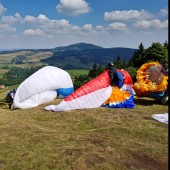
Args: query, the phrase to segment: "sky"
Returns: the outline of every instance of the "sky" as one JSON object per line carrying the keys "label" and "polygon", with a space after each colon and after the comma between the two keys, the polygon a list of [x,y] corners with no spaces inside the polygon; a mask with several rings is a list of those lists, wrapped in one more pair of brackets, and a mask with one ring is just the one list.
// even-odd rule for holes
{"label": "sky", "polygon": [[166,41],[168,41],[168,0],[0,0],[0,49],[49,49],[61,46],[65,46],[82,42],[96,45],[107,48],[113,47],[138,48],[141,42],[144,46],[144,48],[148,48],[154,43],[158,42],[162,44]]}

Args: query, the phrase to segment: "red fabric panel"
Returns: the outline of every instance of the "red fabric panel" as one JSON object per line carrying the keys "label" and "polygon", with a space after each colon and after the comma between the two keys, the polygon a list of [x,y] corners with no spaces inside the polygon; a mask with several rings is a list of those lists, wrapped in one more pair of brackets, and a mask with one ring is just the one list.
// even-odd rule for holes
{"label": "red fabric panel", "polygon": [[118,69],[117,71],[122,73],[124,77],[124,84],[129,84],[133,85],[133,81],[130,75],[127,71],[122,69]]}
{"label": "red fabric panel", "polygon": [[77,98],[88,94],[90,93],[98,90],[109,86],[110,84],[110,78],[108,72],[110,70],[105,70],[104,72],[97,77],[93,79],[87,83],[82,86],[74,92],[68,96],[63,100],[68,101],[69,101]]}

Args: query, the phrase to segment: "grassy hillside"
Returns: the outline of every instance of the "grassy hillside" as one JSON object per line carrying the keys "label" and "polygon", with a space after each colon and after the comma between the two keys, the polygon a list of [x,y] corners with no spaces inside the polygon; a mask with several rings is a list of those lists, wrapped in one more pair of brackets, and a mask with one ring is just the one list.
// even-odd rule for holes
{"label": "grassy hillside", "polygon": [[[39,51],[27,50],[29,51],[24,50],[22,51],[10,51],[7,53],[0,52],[0,68],[3,68],[4,66],[13,67],[11,66],[22,67],[30,67],[30,66],[34,67],[44,65],[44,63],[41,63],[40,60],[43,59],[50,57],[52,54],[52,52],[46,51]],[[24,56],[25,58],[25,59],[21,61],[24,63],[20,64],[15,64],[10,62],[17,57],[20,56]]]}
{"label": "grassy hillside", "polygon": [[155,113],[163,113],[168,112],[168,106],[159,105],[154,101],[148,98],[139,98],[135,99],[136,106],[132,109],[110,109],[101,107],[96,109],[89,109],[75,110],[68,112],[55,112],[45,111],[44,107],[50,104],[56,104],[61,102],[61,99],[57,99],[52,102],[41,105],[35,108],[22,110],[23,109],[9,110],[7,105],[0,105],[0,132],[1,136],[0,149],[0,169],[6,169],[10,170],[17,169],[39,169],[68,170],[72,169],[77,170],[132,170],[164,170],[168,169],[168,126],[151,118],[151,115]]}

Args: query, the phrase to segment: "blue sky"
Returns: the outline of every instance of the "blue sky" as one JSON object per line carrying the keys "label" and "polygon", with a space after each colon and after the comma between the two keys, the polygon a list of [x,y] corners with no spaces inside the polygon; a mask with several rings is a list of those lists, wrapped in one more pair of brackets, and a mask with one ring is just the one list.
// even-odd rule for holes
{"label": "blue sky", "polygon": [[168,0],[0,0],[0,49],[31,48],[35,49],[52,48],[83,42],[90,43],[104,47],[119,47],[138,48],[141,41],[146,49],[154,42],[158,42],[163,43],[168,40]]}

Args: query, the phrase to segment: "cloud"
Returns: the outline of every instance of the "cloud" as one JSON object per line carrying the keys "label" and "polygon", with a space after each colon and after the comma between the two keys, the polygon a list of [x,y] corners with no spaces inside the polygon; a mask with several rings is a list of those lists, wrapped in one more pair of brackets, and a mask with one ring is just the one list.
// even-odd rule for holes
{"label": "cloud", "polygon": [[17,30],[15,28],[11,27],[7,24],[0,24],[0,32],[15,32]]}
{"label": "cloud", "polygon": [[57,11],[61,13],[63,13],[67,15],[78,15],[86,13],[89,13],[90,12],[90,8],[88,4],[85,0],[60,0],[60,2],[56,7]]}
{"label": "cloud", "polygon": [[2,18],[2,22],[8,24],[13,24],[19,21],[20,19],[21,21],[21,17],[19,13],[16,13],[15,16],[3,16]]}
{"label": "cloud", "polygon": [[89,32],[93,30],[93,28],[91,24],[86,24],[83,26],[83,30],[86,32]]}
{"label": "cloud", "polygon": [[7,10],[1,3],[0,6],[0,15],[5,11]]}
{"label": "cloud", "polygon": [[23,34],[29,36],[39,36],[44,34],[44,32],[39,29],[34,30],[32,29],[28,29],[24,31]]}
{"label": "cloud", "polygon": [[73,25],[72,27],[71,25],[71,30],[74,31],[79,31],[80,29],[80,27],[75,25]]}
{"label": "cloud", "polygon": [[123,20],[123,21],[130,20],[134,20],[149,19],[153,18],[153,15],[144,10],[139,11],[137,10],[121,10],[123,11],[119,11],[105,12],[104,14],[104,18],[106,21]]}
{"label": "cloud", "polygon": [[38,25],[41,27],[46,28],[59,28],[68,27],[69,25],[69,21],[64,19],[58,20],[51,20],[44,15],[43,14],[39,14],[37,18],[36,17],[27,15],[23,20],[23,22],[31,24]]}
{"label": "cloud", "polygon": [[168,10],[166,9],[160,9],[159,15],[160,14],[162,16],[163,16],[167,17],[168,15]]}
{"label": "cloud", "polygon": [[108,25],[108,30],[126,30],[127,28],[126,24],[118,22],[114,22],[116,23],[112,23]]}
{"label": "cloud", "polygon": [[37,18],[38,21],[43,23],[47,21],[49,21],[49,20],[45,15],[41,14],[39,14],[39,16]]}
{"label": "cloud", "polygon": [[133,25],[136,27],[142,29],[151,29],[149,28],[158,29],[164,29],[168,28],[168,20],[166,20],[162,22],[162,21],[158,19],[155,19],[151,20],[144,20],[138,21]]}
{"label": "cloud", "polygon": [[23,18],[23,22],[30,23],[35,23],[37,19],[35,19],[37,18],[29,15],[26,15],[24,19]]}
{"label": "cloud", "polygon": [[96,30],[99,31],[104,32],[102,31],[106,31],[105,30],[104,26],[98,25],[100,26],[96,26]]}

